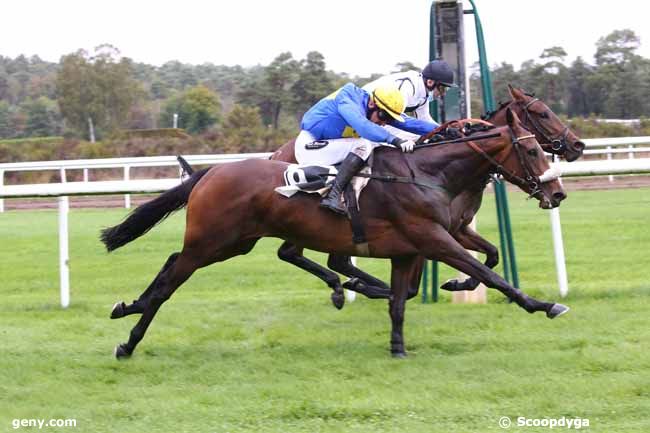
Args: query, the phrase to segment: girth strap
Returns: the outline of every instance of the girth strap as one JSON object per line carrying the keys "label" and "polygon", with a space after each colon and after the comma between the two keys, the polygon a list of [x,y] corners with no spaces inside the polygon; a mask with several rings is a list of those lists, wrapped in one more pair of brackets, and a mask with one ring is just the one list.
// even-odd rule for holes
{"label": "girth strap", "polygon": [[366,244],[365,248],[367,249],[367,240],[360,213],[355,191],[351,184],[349,184],[344,191],[345,201],[350,218],[350,223],[353,234],[353,242],[357,247],[361,244]]}

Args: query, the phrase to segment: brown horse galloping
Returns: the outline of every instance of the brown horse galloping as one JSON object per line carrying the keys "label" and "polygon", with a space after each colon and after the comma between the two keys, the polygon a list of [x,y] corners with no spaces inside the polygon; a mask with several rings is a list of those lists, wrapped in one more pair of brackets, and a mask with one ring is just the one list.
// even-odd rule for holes
{"label": "brown horse galloping", "polygon": [[[376,149],[374,172],[403,177],[412,176],[412,183],[369,182],[360,201],[365,213],[370,257],[391,258],[391,296],[389,310],[392,322],[391,351],[394,356],[405,356],[403,325],[406,297],[413,280],[411,275],[413,264],[420,256],[441,261],[500,291],[530,313],[543,310],[550,319],[569,311],[565,305],[539,301],[526,295],[474,258],[449,234],[452,199],[475,185],[484,183],[486,178],[499,169],[505,178],[539,200],[541,208],[556,207],[566,196],[558,179],[547,179],[549,165],[537,141],[521,124],[515,115],[508,110],[508,126],[492,129],[492,138],[460,145],[425,146],[408,155],[391,148]],[[127,342],[116,347],[115,354],[118,358],[130,355],[141,340],[159,308],[197,269],[250,251],[261,237],[279,237],[305,248],[341,255],[351,255],[357,253],[347,219],[320,208],[317,197],[303,193],[288,199],[275,192],[276,187],[282,185],[286,163],[267,160],[247,160],[197,171],[187,181],[137,208],[119,225],[102,231],[102,239],[109,252],[139,237],[171,213],[187,205],[186,228],[182,252],[172,254],[148,288],[133,304],[116,303],[110,317],[116,318],[136,313],[142,313]]]}
{"label": "brown horse galloping", "polygon": [[[512,100],[501,104],[498,110],[487,115],[486,120],[496,125],[503,126],[507,125],[506,114],[508,109],[514,111],[522,120],[525,127],[534,133],[544,151],[564,156],[567,161],[574,161],[580,157],[585,147],[584,143],[540,100],[520,89],[508,85]],[[337,274],[303,256],[303,249],[289,242],[284,242],[278,250],[278,256],[283,260],[293,264],[318,277],[334,290],[332,299],[337,308],[342,308],[344,299],[340,292],[341,286],[373,298],[388,299],[390,295],[390,288],[386,283],[353,266],[349,256],[329,255],[327,267],[352,279],[342,284]],[[499,262],[498,249],[469,226],[480,206],[485,184],[465,191],[454,199],[451,208],[451,222],[449,232],[463,247],[486,255],[485,265],[493,269]],[[440,286],[444,290],[455,291],[475,289],[480,284],[476,279],[470,278],[464,281],[452,280]],[[294,151],[294,140],[284,145],[272,155],[271,159],[292,163],[296,163]],[[425,259],[421,259],[413,263],[411,288],[409,298],[417,294]]]}

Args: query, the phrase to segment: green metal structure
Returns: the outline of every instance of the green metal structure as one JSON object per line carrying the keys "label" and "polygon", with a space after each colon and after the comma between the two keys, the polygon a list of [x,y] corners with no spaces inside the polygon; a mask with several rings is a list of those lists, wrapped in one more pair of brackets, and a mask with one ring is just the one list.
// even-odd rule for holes
{"label": "green metal structure", "polygon": [[[442,105],[435,101],[430,104],[431,115],[440,123],[455,119],[469,117],[465,72],[463,14],[474,14],[479,59],[483,105],[486,112],[495,110],[495,106],[482,26],[474,0],[469,0],[473,9],[463,10],[462,1],[452,0],[438,0],[432,2],[430,16],[430,41],[429,60],[441,58],[448,62],[455,70],[455,75],[459,88],[447,91]],[[518,288],[519,284],[511,225],[508,207],[506,188],[503,182],[496,182],[495,187],[495,194],[500,237],[501,255],[506,280]],[[426,264],[424,268],[422,286],[422,303],[429,302],[428,286],[431,279],[431,302],[438,302],[438,262],[432,262],[430,273]]]}

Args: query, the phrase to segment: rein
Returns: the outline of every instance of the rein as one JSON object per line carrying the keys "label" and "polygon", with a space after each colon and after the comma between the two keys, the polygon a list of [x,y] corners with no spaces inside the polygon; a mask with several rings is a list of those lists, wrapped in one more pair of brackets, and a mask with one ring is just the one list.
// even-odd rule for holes
{"label": "rein", "polygon": [[[454,143],[465,143],[473,150],[494,166],[497,173],[502,174],[519,186],[528,186],[531,191],[530,196],[531,198],[541,191],[539,188],[540,178],[534,175],[532,170],[523,155],[519,145],[521,140],[535,138],[534,134],[517,137],[511,127],[508,127],[511,138],[512,147],[516,152],[521,166],[525,173],[525,178],[520,177],[513,172],[505,168],[501,162],[487,153],[472,141],[482,140],[500,137],[500,133],[483,134],[471,136],[450,140],[445,140],[432,143],[425,143],[416,145],[414,150],[430,147]],[[421,178],[415,177],[411,167],[407,164],[411,175],[410,177],[389,175],[373,173],[369,174],[365,173],[358,173],[354,176],[378,180],[384,182],[411,184],[427,188],[440,190],[447,192],[443,187],[425,178]],[[335,175],[326,174],[325,177],[330,177]]]}
{"label": "rein", "polygon": [[[540,192],[539,186],[540,182],[538,177],[533,175],[533,172],[526,162],[519,146],[521,140],[535,138],[534,134],[518,137],[516,137],[513,130],[509,127],[512,146],[517,153],[519,161],[525,173],[525,179],[506,169],[501,162],[487,153],[472,141],[484,140],[499,137],[500,133],[483,134],[470,136],[451,140],[445,140],[432,143],[425,143],[416,145],[414,150],[430,147],[438,146],[443,144],[460,143],[465,143],[473,150],[484,158],[495,167],[497,173],[505,175],[512,181],[520,186],[528,186],[531,191],[530,195],[531,197]],[[443,187],[425,178],[416,178],[409,166],[411,177],[376,174],[357,173],[355,176],[378,180],[386,182],[412,184],[418,186],[446,191]]]}
{"label": "rein", "polygon": [[415,146],[415,150],[427,147],[431,147],[440,145],[445,144],[467,142],[498,137],[502,134],[498,133],[492,133],[490,134],[486,134],[476,135],[449,140],[438,141],[436,142],[419,144]]}
{"label": "rein", "polygon": [[[359,173],[354,176],[367,178],[387,182],[411,184],[432,189],[442,190],[447,192],[443,187],[425,178],[416,178],[406,158],[405,161],[410,173],[410,177],[379,174],[372,173],[372,174]],[[484,153],[479,147],[470,141],[475,140],[487,139],[499,137],[502,134],[496,133],[489,134],[485,134],[468,137],[464,137],[456,139],[439,141],[430,143],[417,144],[414,148],[415,150],[429,147],[438,146],[443,144],[460,143],[466,142],[480,151]],[[491,158],[489,155],[485,154],[486,157]]]}

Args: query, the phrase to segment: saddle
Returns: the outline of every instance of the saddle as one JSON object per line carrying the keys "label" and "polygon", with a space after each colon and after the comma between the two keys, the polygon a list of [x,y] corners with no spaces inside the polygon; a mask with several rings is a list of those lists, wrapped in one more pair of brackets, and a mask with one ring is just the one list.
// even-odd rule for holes
{"label": "saddle", "polygon": [[[284,185],[276,188],[275,191],[286,197],[292,197],[296,192],[315,193],[324,196],[330,188],[330,180],[333,180],[338,172],[337,166],[303,165],[292,164],[284,171]],[[362,191],[369,181],[369,177],[363,177],[355,176],[350,183],[355,193],[356,199],[358,200]],[[367,165],[358,172],[367,175],[371,174],[371,167]]]}
{"label": "saddle", "polygon": [[[284,171],[284,181],[285,185],[275,188],[276,192],[286,197],[290,197],[299,192],[318,194],[323,197],[331,186],[330,180],[334,179],[338,171],[335,166],[302,165],[292,164]],[[367,175],[363,177],[355,176],[345,189],[343,196],[345,206],[347,210],[353,235],[352,239],[356,247],[358,256],[369,256],[368,246],[358,204],[360,195],[370,179],[371,167],[367,164],[358,172]]]}

